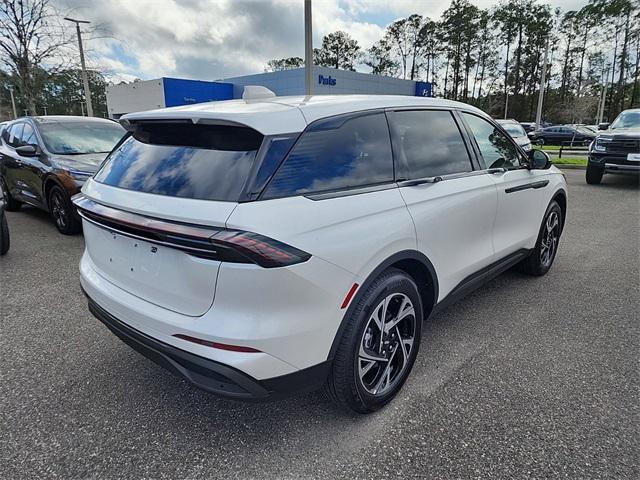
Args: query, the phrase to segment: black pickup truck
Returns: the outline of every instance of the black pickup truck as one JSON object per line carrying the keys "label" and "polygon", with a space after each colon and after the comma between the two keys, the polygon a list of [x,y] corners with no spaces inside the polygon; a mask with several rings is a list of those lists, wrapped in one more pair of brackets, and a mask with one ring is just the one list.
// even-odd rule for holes
{"label": "black pickup truck", "polygon": [[597,127],[601,130],[591,145],[588,154],[588,163],[586,173],[586,180],[588,184],[600,184],[604,173],[621,174],[631,174],[640,175],[640,109],[630,109],[621,112],[611,124],[603,123]]}

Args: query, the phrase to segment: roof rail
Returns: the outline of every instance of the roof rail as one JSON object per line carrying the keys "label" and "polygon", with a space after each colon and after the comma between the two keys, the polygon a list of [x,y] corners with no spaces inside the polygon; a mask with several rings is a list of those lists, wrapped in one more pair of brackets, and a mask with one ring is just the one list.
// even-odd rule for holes
{"label": "roof rail", "polygon": [[275,93],[269,89],[263,86],[247,85],[244,89],[242,96],[242,100],[255,100],[271,98],[276,97]]}

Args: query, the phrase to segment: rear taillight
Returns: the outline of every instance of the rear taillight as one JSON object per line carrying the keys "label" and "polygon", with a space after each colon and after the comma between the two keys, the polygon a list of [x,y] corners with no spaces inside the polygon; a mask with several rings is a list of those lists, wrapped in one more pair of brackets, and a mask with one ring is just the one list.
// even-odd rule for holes
{"label": "rear taillight", "polygon": [[284,266],[305,262],[312,256],[303,251],[289,245],[259,234],[251,232],[234,230],[222,230],[209,239],[213,244],[232,248],[248,258],[255,263],[263,267],[268,268]]}
{"label": "rear taillight", "polygon": [[307,261],[312,255],[287,244],[253,232],[178,223],[144,216],[106,206],[93,201],[80,194],[73,197],[73,201],[83,219],[110,231],[134,238],[141,239],[180,250],[198,257],[227,262],[244,263],[254,263],[265,268],[283,267]]}

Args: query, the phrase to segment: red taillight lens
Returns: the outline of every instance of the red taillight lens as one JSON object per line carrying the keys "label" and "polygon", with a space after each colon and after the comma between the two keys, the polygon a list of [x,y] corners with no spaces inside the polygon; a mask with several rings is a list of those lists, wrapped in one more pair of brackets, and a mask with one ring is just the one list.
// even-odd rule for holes
{"label": "red taillight lens", "polygon": [[253,262],[265,268],[281,267],[303,262],[309,259],[311,255],[303,251],[291,246],[273,239],[251,232],[232,230],[221,230],[209,239],[215,245],[233,249]]}
{"label": "red taillight lens", "polygon": [[251,347],[232,345],[219,343],[201,339],[182,334],[174,334],[173,337],[179,338],[190,342],[214,348],[223,350],[239,352],[248,353],[261,353],[261,351]]}

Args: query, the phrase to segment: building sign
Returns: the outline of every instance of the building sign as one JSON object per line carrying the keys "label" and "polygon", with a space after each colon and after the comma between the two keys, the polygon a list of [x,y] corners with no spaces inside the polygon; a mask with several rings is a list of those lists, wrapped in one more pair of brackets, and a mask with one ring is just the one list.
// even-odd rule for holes
{"label": "building sign", "polygon": [[319,75],[318,76],[318,84],[322,85],[331,86],[335,86],[337,83],[337,79],[334,78],[330,76],[325,76],[321,74]]}
{"label": "building sign", "polygon": [[416,81],[415,90],[415,96],[431,97],[432,95],[432,86],[431,82],[428,82]]}

